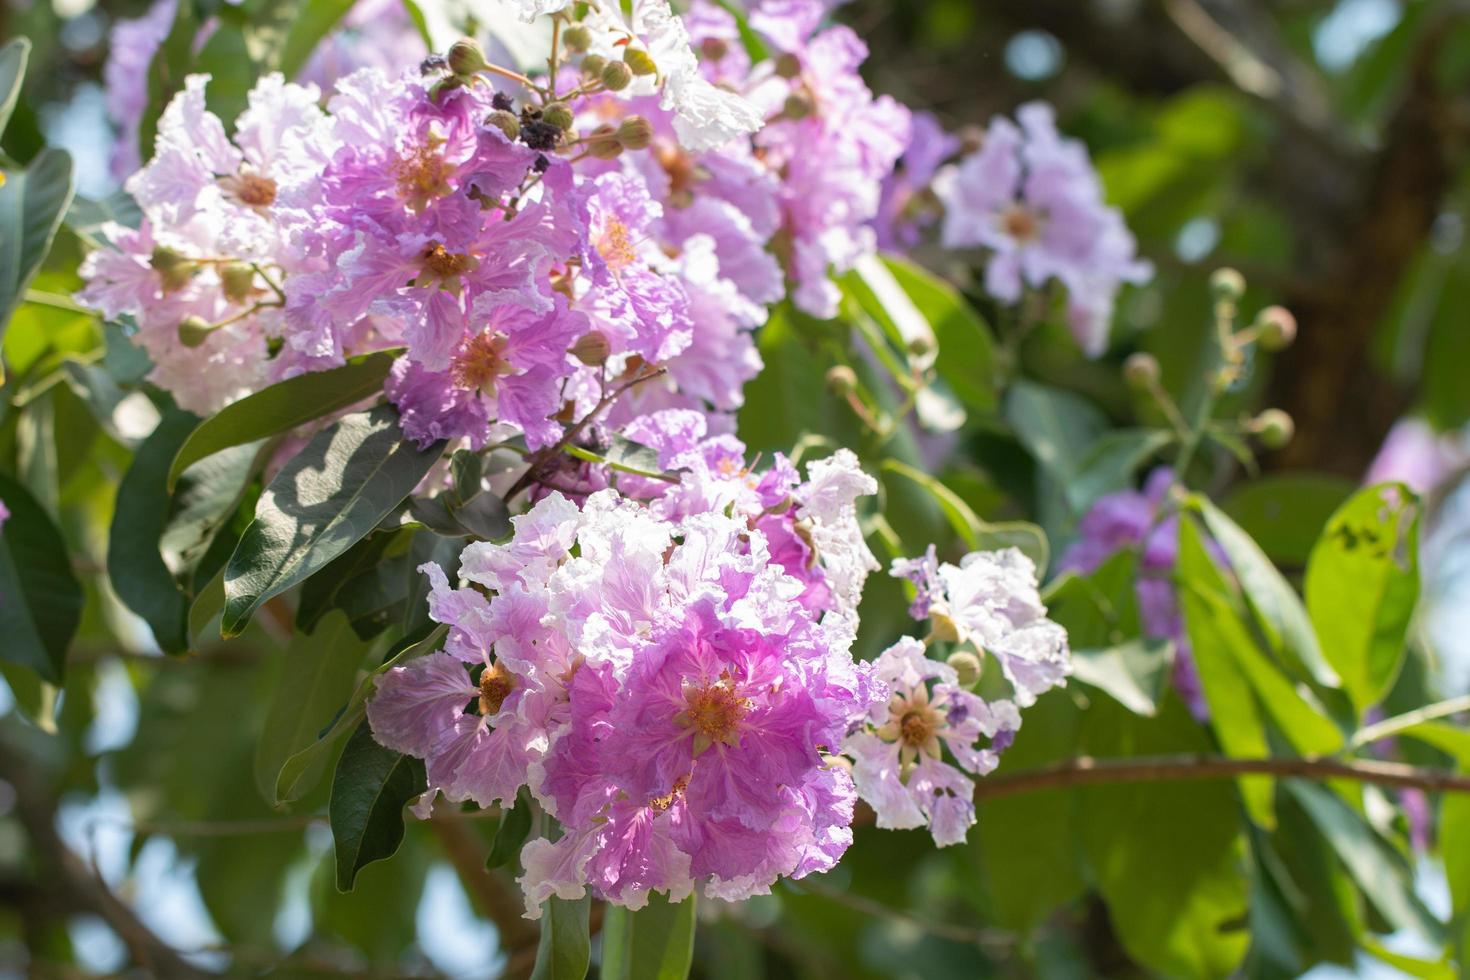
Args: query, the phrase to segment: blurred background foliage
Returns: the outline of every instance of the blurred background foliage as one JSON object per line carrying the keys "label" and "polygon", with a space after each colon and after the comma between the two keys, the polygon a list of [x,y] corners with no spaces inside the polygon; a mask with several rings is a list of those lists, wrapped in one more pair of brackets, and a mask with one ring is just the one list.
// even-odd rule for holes
{"label": "blurred background foliage", "polygon": [[[1296,346],[1252,361],[1214,413],[1227,420],[1279,405],[1296,419],[1296,439],[1257,462],[1221,439],[1188,472],[1298,585],[1328,517],[1352,494],[1394,422],[1412,412],[1449,431],[1470,421],[1470,251],[1463,243],[1470,168],[1470,7],[1452,0],[857,0],[837,12],[870,43],[869,84],[959,128],[1036,97],[1056,103],[1064,131],[1083,138],[1158,278],[1124,295],[1108,357],[1082,361],[1057,326],[1028,331],[968,284],[973,271],[948,254],[915,257],[962,286],[967,303],[904,281],[940,340],[939,376],[967,420],[948,435],[866,429],[841,397],[816,383],[836,363],[850,364],[882,398],[895,398],[872,360],[852,356],[853,332],[883,347],[889,323],[852,276],[842,319],[820,324],[785,309],[760,334],[767,370],[751,386],[739,430],[752,451],[791,450],[814,432],[858,449],[880,476],[887,524],[871,538],[881,560],[937,540],[947,555],[964,551],[969,510],[981,544],[1014,540],[1002,521],[1035,520],[1060,555],[1092,500],[1127,483],[1153,453],[1088,484],[1083,463],[1108,431],[1165,425],[1156,405],[1120,382],[1123,357],[1141,349],[1159,358],[1165,387],[1186,407],[1201,399],[1213,327],[1207,274],[1223,264],[1242,270],[1249,287],[1241,309],[1284,303],[1301,322]],[[21,304],[5,335],[6,396],[0,406],[0,468],[58,522],[84,594],[82,625],[68,652],[64,692],[9,664],[0,733],[0,971],[65,977],[146,964],[145,972],[490,976],[527,971],[536,928],[521,921],[504,873],[481,870],[500,818],[411,820],[399,855],[367,867],[349,895],[334,889],[325,779],[278,813],[257,788],[264,729],[288,668],[292,609],[276,601],[234,642],[181,659],[159,657],[148,629],[118,601],[104,572],[117,490],[155,416],[124,390],[143,370],[119,333],[61,302]],[[968,844],[936,852],[923,834],[862,828],[839,870],[738,907],[702,906],[694,973],[706,977],[1297,976],[1307,971],[1461,976],[1470,893],[1470,809],[1463,798],[1440,802],[1431,848],[1415,845],[1391,791],[1256,780],[1056,788],[984,801]],[[1026,770],[1085,753],[1101,757],[1193,752],[1301,753],[1311,721],[1284,719],[1246,693],[1236,716],[1212,701],[1215,725],[1200,725],[1147,664],[1138,692],[1078,682],[1033,707],[1002,771]],[[74,154],[79,194],[100,201],[114,189],[100,71],[110,24],[145,7],[113,0],[3,0],[0,36],[32,39],[31,67],[2,144],[6,159],[24,165],[50,144]],[[1470,688],[1462,492],[1452,480],[1427,501],[1426,599],[1383,711],[1391,715]],[[1089,578],[1121,619],[1096,622],[1096,605],[1058,587],[1050,599],[1078,649],[1109,647],[1129,616],[1130,570],[1102,569]],[[74,291],[88,223],[74,213],[31,289],[62,298]],[[875,578],[864,611],[866,654],[882,649],[908,624],[899,585]],[[1399,744],[1406,762],[1470,768],[1470,735],[1443,723]],[[1330,692],[1324,714],[1349,729],[1362,718]],[[1214,597],[1243,622],[1242,597],[1227,585]],[[329,726],[342,697],[312,707]],[[405,595],[383,600],[397,622]]]}

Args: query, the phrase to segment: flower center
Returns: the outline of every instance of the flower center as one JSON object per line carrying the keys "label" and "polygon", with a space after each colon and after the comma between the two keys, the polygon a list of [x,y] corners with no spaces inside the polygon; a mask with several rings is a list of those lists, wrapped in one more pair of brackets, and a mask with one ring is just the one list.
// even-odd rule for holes
{"label": "flower center", "polygon": [[895,694],[890,701],[888,722],[878,729],[879,736],[889,742],[899,742],[901,760],[905,767],[910,765],[922,754],[936,759],[941,757],[942,751],[939,734],[946,726],[945,718],[931,702],[927,687],[921,684],[905,694]]}
{"label": "flower center", "polygon": [[905,744],[917,748],[922,747],[934,734],[934,724],[924,711],[912,710],[903,715],[900,721],[900,737]]}
{"label": "flower center", "polygon": [[430,275],[441,280],[446,280],[460,275],[472,268],[475,260],[467,254],[451,253],[439,242],[431,241],[422,259],[423,269]]}
{"label": "flower center", "polygon": [[739,695],[726,671],[717,683],[700,686],[687,686],[685,690],[686,708],[675,717],[676,723],[693,730],[695,737],[695,755],[699,754],[716,742],[734,747],[739,741],[739,726],[751,704],[750,700]]}
{"label": "flower center", "polygon": [[412,210],[421,210],[433,198],[448,194],[451,190],[449,179],[455,169],[436,151],[442,140],[431,139],[413,148],[412,152],[396,161],[391,168],[391,173],[396,181],[398,194],[406,201]]}
{"label": "flower center", "polygon": [[482,673],[479,685],[480,689],[479,704],[481,714],[486,717],[491,717],[499,712],[505,700],[515,688],[517,681],[516,676],[507,670],[501,664],[497,663],[489,667]]}
{"label": "flower center", "polygon": [[689,776],[685,775],[678,778],[675,782],[669,794],[649,801],[649,807],[656,811],[661,812],[668,810],[683,793],[689,782]]}
{"label": "flower center", "polygon": [[256,173],[244,173],[220,180],[224,189],[243,205],[256,208],[270,207],[276,200],[278,188],[276,183],[272,178]]}
{"label": "flower center", "polygon": [[596,245],[598,252],[610,268],[615,272],[619,272],[636,261],[636,254],[629,230],[622,221],[614,217],[608,217]]}
{"label": "flower center", "polygon": [[1001,225],[1006,234],[1022,243],[1029,243],[1039,238],[1041,227],[1040,218],[1035,212],[1018,203],[1001,214]]}
{"label": "flower center", "polygon": [[504,355],[506,339],[503,335],[486,330],[463,342],[451,361],[450,373],[454,383],[462,389],[488,391],[495,379],[511,373],[513,369]]}

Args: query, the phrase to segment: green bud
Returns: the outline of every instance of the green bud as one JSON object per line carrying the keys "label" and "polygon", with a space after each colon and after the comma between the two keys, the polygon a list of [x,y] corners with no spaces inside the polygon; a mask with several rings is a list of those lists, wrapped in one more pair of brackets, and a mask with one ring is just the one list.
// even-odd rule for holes
{"label": "green bud", "polygon": [[219,267],[219,273],[223,292],[227,298],[236,303],[244,303],[255,291],[255,270],[250,266],[240,263],[230,263]]}
{"label": "green bud", "polygon": [[179,340],[185,346],[191,348],[197,348],[205,342],[216,327],[201,317],[192,315],[187,317],[179,324],[178,331]]}
{"label": "green bud", "polygon": [[1243,295],[1246,288],[1246,283],[1242,274],[1235,269],[1226,267],[1216,270],[1210,278],[1210,287],[1216,299],[1220,301],[1231,302],[1237,302]]}
{"label": "green bud", "polygon": [[623,61],[607,62],[601,72],[600,77],[603,86],[610,91],[620,91],[628,87],[633,79],[633,69]]}
{"label": "green bud", "polygon": [[1294,436],[1294,422],[1290,415],[1279,409],[1268,409],[1255,418],[1253,426],[1263,446],[1268,449],[1277,450],[1286,446]]}
{"label": "green bud", "polygon": [[584,75],[590,77],[600,77],[608,62],[604,56],[596,54],[588,54],[581,61],[580,68]]}
{"label": "green bud", "polygon": [[832,392],[840,397],[845,397],[855,392],[858,387],[858,379],[854,371],[846,365],[833,365],[826,373],[826,384]]}
{"label": "green bud", "polygon": [[652,126],[647,119],[641,116],[635,115],[627,118],[620,124],[617,130],[617,139],[624,150],[639,150],[647,148],[652,143],[653,133]]}
{"label": "green bud", "polygon": [[775,62],[775,71],[778,76],[787,79],[793,79],[801,75],[801,62],[794,54],[787,53],[779,56]]}
{"label": "green bud", "polygon": [[594,159],[607,160],[613,159],[620,155],[623,149],[622,145],[618,138],[617,130],[609,124],[604,124],[592,132],[585,140],[587,151]]}
{"label": "green bud", "polygon": [[486,125],[499,129],[512,143],[519,137],[520,125],[518,117],[513,113],[507,110],[495,110],[487,116],[485,121]]}
{"label": "green bud", "polygon": [[1294,341],[1297,330],[1296,320],[1290,311],[1280,306],[1271,306],[1262,310],[1257,318],[1258,341],[1262,349],[1269,351],[1279,351],[1289,346]]}
{"label": "green bud", "polygon": [[977,683],[982,674],[983,664],[979,657],[968,651],[957,651],[947,658],[946,663],[955,670],[958,676],[959,686],[966,688],[971,688]]}
{"label": "green bud", "polygon": [[814,112],[814,106],[812,100],[804,94],[799,92],[793,92],[787,98],[784,103],[782,115],[785,119],[794,120],[800,120],[808,117]]}
{"label": "green bud", "polygon": [[575,53],[585,52],[590,47],[592,40],[591,32],[585,25],[575,24],[564,29],[561,34],[562,42],[566,50]]}
{"label": "green bud", "polygon": [[1154,356],[1145,352],[1136,352],[1127,358],[1123,367],[1123,377],[1127,386],[1136,391],[1149,391],[1159,382],[1161,373],[1159,362]]}
{"label": "green bud", "polygon": [[489,65],[479,44],[472,39],[466,38],[456,42],[450,47],[446,59],[451,72],[455,75],[465,77],[471,76],[486,69]]}
{"label": "green bud", "polygon": [[184,287],[198,270],[199,265],[176,251],[162,246],[155,246],[150,259],[150,266],[160,274],[165,292],[173,292]]}
{"label": "green bud", "polygon": [[623,51],[623,62],[629,67],[634,75],[642,76],[656,75],[657,67],[652,57],[645,49],[628,46]]}
{"label": "green bud", "polygon": [[584,335],[575,342],[570,351],[579,361],[588,366],[598,366],[605,362],[610,353],[610,345],[606,335],[594,330]]}
{"label": "green bud", "polygon": [[555,102],[546,106],[542,111],[542,120],[564,131],[571,129],[574,119],[571,109],[565,103]]}

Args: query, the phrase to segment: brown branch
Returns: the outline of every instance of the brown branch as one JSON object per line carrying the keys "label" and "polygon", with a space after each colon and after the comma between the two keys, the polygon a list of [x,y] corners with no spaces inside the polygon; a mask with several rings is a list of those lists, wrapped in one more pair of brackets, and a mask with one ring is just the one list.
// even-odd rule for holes
{"label": "brown branch", "polygon": [[130,906],[114,895],[92,866],[68,847],[55,827],[57,794],[38,775],[35,764],[10,746],[0,743],[0,776],[16,790],[15,811],[30,840],[38,867],[34,887],[59,909],[88,912],[100,916],[122,940],[133,963],[152,976],[190,978],[212,976],[187,962],[176,950],[156,935],[136,914]]}
{"label": "brown branch", "polygon": [[1314,758],[1236,759],[1200,754],[1098,759],[1084,755],[1048,766],[984,778],[976,782],[974,798],[979,801],[1051,789],[1126,782],[1221,780],[1254,774],[1315,780],[1343,779],[1386,786],[1444,792],[1470,793],[1470,776],[1440,770],[1374,760]]}

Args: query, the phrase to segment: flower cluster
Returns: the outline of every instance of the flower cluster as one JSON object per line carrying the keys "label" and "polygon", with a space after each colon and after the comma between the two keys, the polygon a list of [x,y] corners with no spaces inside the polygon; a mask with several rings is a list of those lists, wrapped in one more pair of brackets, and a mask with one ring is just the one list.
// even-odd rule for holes
{"label": "flower cluster", "polygon": [[[549,72],[533,78],[492,64],[471,40],[402,74],[371,66],[339,78],[324,104],[316,86],[263,78],[231,131],[205,108],[206,76],[192,76],[161,118],[155,157],[126,182],[145,215],[141,228],[107,227],[110,246],[88,258],[81,300],[111,316],[130,315],[155,366],[150,379],[190,410],[209,412],[274,380],[339,365],[356,352],[403,347],[385,388],[409,436],[423,445],[451,439],[476,448],[522,435],[531,451],[583,433],[587,419],[615,431],[660,410],[704,412],[710,432],[728,431],[747,382],[762,366],[750,334],[785,295],[818,316],[836,312],[837,290],[831,279],[872,247],[881,186],[908,138],[908,112],[888,98],[874,98],[857,73],[866,49],[846,27],[819,28],[827,7],[819,0],[765,0],[750,15],[774,55],[753,65],[730,13],[704,1],[680,18],[665,0],[639,0],[628,7],[526,0],[514,6],[528,19],[553,16],[556,26]],[[147,63],[170,19],[161,5],[144,20],[118,28],[117,71]],[[354,14],[329,62],[302,72],[325,83],[351,62],[352,38],[376,29]],[[135,120],[143,106],[136,92],[116,113]]]}
{"label": "flower cluster", "polygon": [[[901,829],[928,826],[938,846],[962,842],[975,819],[972,777],[991,773],[1021,725],[1020,711],[1047,690],[1063,684],[1071,669],[1066,632],[1048,618],[1038,592],[1035,565],[1016,549],[968,554],[958,565],[938,562],[932,547],[921,559],[894,561],[893,575],[911,580],[918,592],[910,613],[918,620],[929,620],[932,632],[926,641],[906,637],[885,651],[875,664],[875,678],[888,688],[888,702],[874,706],[863,724],[847,735],[843,750],[853,761],[853,776],[859,796],[875,810],[878,827]],[[987,653],[995,658],[1011,688],[1012,698],[987,701],[972,691]],[[928,658],[926,648],[935,643],[954,643],[958,648],[945,663]]]}
{"label": "flower cluster", "polygon": [[[1066,289],[1067,324],[1083,352],[1095,358],[1106,348],[1115,299],[1122,284],[1148,281],[1153,267],[1136,256],[1136,244],[1119,211],[1106,204],[1101,183],[1083,144],[1060,136],[1051,107],[1035,101],[1019,108],[1015,120],[997,116],[983,133],[965,141],[946,135],[932,118],[917,116],[899,167],[886,181],[877,227],[883,242],[911,248],[937,222],[941,244],[948,249],[983,249],[985,289],[997,300],[1011,305],[1020,302],[1026,289],[1039,290],[1054,282]],[[960,151],[957,162],[944,162]]]}
{"label": "flower cluster", "polygon": [[[708,896],[733,900],[764,892],[780,877],[830,869],[849,845],[855,791],[845,768],[833,759],[850,727],[882,701],[884,688],[849,652],[854,625],[839,601],[811,602],[811,582],[789,573],[765,529],[738,509],[691,510],[692,497],[660,508],[603,489],[578,506],[554,492],[516,519],[507,542],[470,544],[457,571],[467,587],[453,588],[439,565],[429,564],[431,616],[449,628],[443,649],[386,672],[367,708],[378,741],[426,760],[431,798],[509,805],[523,786],[562,827],[559,838],[531,840],[522,853],[527,914],[536,917],[546,897],[593,895],[635,908],[656,890],[677,901],[697,887]],[[877,490],[848,452],[809,465],[807,479],[792,486],[785,506],[792,522],[821,530],[833,549],[866,553],[854,516],[856,496]],[[757,497],[776,482],[748,474],[732,480]]]}

